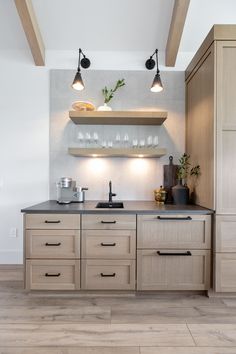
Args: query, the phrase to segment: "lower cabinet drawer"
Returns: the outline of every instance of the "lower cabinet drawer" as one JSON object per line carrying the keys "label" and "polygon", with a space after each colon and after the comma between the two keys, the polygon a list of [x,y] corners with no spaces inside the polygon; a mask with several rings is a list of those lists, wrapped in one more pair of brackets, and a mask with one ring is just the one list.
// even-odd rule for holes
{"label": "lower cabinet drawer", "polygon": [[80,227],[80,215],[76,214],[26,214],[25,217],[25,225],[26,229],[79,229]]}
{"label": "lower cabinet drawer", "polygon": [[29,258],[67,258],[80,258],[80,231],[76,230],[26,230],[26,257]]}
{"label": "lower cabinet drawer", "polygon": [[163,250],[153,249],[151,250],[138,250],[137,271],[137,289],[140,290],[208,290],[210,287],[210,250]]}
{"label": "lower cabinet drawer", "polygon": [[118,261],[110,260],[82,260],[82,273],[81,285],[82,289],[97,290],[135,290],[135,260],[116,260]]}
{"label": "lower cabinet drawer", "polygon": [[39,260],[26,260],[26,289],[31,290],[75,290],[80,288],[80,261],[78,260]]}
{"label": "lower cabinet drawer", "polygon": [[215,291],[218,292],[236,292],[236,253],[216,253],[215,256],[215,275],[214,273],[215,281]]}
{"label": "lower cabinet drawer", "polygon": [[136,235],[134,230],[82,230],[82,258],[91,258],[114,259],[136,259]]}

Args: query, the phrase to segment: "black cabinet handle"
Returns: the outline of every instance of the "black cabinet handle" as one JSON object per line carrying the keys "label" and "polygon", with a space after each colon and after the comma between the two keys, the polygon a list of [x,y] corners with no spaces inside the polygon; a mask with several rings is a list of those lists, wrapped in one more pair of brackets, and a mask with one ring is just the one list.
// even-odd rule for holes
{"label": "black cabinet handle", "polygon": [[115,277],[116,275],[116,273],[108,274],[100,273],[101,277]]}
{"label": "black cabinet handle", "polygon": [[46,242],[45,245],[46,246],[60,246],[61,244],[61,242],[55,243],[50,243]]}
{"label": "black cabinet handle", "polygon": [[58,277],[62,274],[60,273],[55,273],[57,274],[49,273],[45,273],[45,277]]}
{"label": "black cabinet handle", "polygon": [[102,241],[101,246],[116,246],[116,243],[103,243]]}
{"label": "black cabinet handle", "polygon": [[55,224],[57,224],[61,222],[60,220],[51,221],[49,220],[45,220],[45,223],[50,224],[50,223]]}
{"label": "black cabinet handle", "polygon": [[192,255],[190,251],[184,252],[165,252],[157,251],[157,254],[161,256],[190,256]]}
{"label": "black cabinet handle", "polygon": [[116,224],[116,221],[101,221],[102,224]]}
{"label": "black cabinet handle", "polygon": [[181,220],[179,221],[188,220],[192,220],[192,217],[189,216],[185,217],[165,217],[157,216],[157,219],[162,220]]}

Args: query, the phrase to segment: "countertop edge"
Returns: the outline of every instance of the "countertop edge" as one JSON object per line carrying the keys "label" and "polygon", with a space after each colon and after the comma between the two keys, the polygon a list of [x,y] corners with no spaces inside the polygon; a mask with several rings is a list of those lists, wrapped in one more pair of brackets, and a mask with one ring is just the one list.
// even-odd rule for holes
{"label": "countertop edge", "polygon": [[[108,214],[106,213],[115,214],[176,214],[188,214],[205,215],[214,214],[214,211],[200,206],[194,205],[179,206],[175,205],[169,205],[157,206],[155,202],[147,201],[126,201],[127,208],[123,209],[97,209],[94,207],[97,201],[91,201],[87,202],[88,206],[86,208],[86,204],[77,204],[59,205],[54,201],[50,200],[48,201],[34,205],[30,207],[21,209],[21,212],[27,214],[92,214]],[[140,207],[132,207],[127,204],[140,204]],[[146,207],[142,208],[142,204],[146,204]],[[149,208],[147,204],[151,204]],[[62,208],[59,211],[58,208]]]}

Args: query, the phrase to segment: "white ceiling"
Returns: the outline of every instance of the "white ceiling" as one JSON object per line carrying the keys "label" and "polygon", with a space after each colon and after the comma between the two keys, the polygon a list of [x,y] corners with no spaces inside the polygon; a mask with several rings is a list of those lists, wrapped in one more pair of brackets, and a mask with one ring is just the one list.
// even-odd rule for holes
{"label": "white ceiling", "polygon": [[[81,46],[85,51],[116,52],[153,52],[155,48],[164,53],[170,24],[174,0],[47,0],[32,0],[45,45],[47,50],[76,50]],[[214,23],[236,23],[236,0],[191,0],[189,9],[180,46],[179,59],[184,52],[193,54],[197,49]],[[13,0],[0,0],[0,49],[24,49],[28,46]]]}

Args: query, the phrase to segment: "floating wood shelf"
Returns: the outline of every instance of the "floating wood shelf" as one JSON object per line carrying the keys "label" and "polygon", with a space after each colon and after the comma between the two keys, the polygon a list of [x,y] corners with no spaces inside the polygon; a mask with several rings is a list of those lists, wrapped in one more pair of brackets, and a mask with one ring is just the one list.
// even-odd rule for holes
{"label": "floating wood shelf", "polygon": [[165,148],[69,148],[68,151],[70,155],[81,157],[138,157],[153,158],[157,158],[166,155],[167,152]]}
{"label": "floating wood shelf", "polygon": [[166,120],[167,116],[167,112],[161,111],[162,112],[154,111],[70,111],[69,116],[75,124],[92,125],[162,125],[165,120]]}

